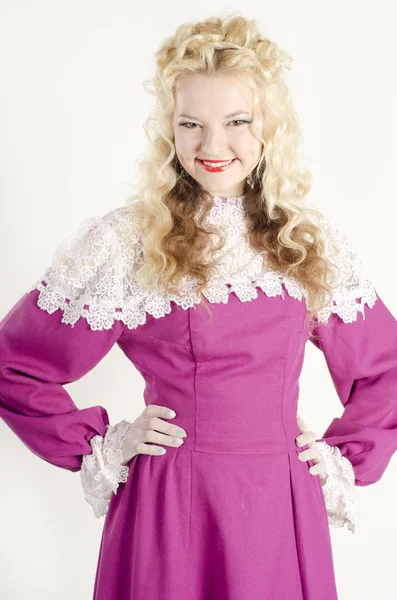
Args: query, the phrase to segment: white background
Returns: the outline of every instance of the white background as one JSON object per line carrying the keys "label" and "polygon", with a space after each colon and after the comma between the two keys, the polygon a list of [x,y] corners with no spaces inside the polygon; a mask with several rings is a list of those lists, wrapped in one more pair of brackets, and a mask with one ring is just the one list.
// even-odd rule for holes
{"label": "white background", "polygon": [[[393,314],[397,316],[396,244],[396,63],[395,8],[393,2],[343,2],[267,0],[224,3],[202,0],[200,4],[169,0],[165,3],[86,0],[75,2],[40,0],[33,2],[3,0],[0,6],[1,114],[0,180],[1,190],[1,281],[0,316],[4,315],[51,262],[53,249],[88,216],[99,216],[124,203],[136,181],[136,162],[147,147],[142,124],[148,113],[150,100],[141,83],[153,75],[153,55],[163,38],[172,34],[179,23],[216,16],[222,11],[240,11],[243,16],[256,19],[261,31],[295,59],[288,80],[304,133],[304,150],[315,178],[309,200],[337,221],[349,233],[378,292]],[[103,523],[84,500],[78,474],[58,468],[36,458],[1,421],[0,434],[2,480],[0,502],[0,597],[9,600],[36,599],[87,600],[91,599]],[[394,456],[380,483],[357,490],[361,510],[355,535],[344,529],[331,530],[339,600],[390,598],[395,596],[397,460]],[[99,404],[107,408],[112,424],[124,418],[133,419],[143,410],[143,380],[116,346],[88,376],[66,387],[80,408]],[[300,413],[318,437],[342,410],[321,353],[309,343],[301,383]]]}

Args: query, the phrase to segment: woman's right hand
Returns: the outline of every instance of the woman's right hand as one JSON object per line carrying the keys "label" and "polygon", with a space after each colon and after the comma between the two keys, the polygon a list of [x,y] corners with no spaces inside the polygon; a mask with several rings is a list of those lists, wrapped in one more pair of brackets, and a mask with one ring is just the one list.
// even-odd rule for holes
{"label": "woman's right hand", "polygon": [[182,438],[187,436],[186,432],[181,428],[175,425],[162,420],[165,419],[175,418],[175,412],[164,406],[151,404],[146,406],[141,414],[136,420],[131,423],[126,432],[123,442],[123,460],[122,465],[126,465],[137,454],[164,455],[167,450],[157,445],[149,445],[145,443],[160,444],[176,447],[181,446],[183,442]]}

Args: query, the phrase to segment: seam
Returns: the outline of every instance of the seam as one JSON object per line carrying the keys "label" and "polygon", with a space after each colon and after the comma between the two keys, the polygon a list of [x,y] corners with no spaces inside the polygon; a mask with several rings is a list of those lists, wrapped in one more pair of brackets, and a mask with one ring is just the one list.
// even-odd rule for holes
{"label": "seam", "polygon": [[287,433],[286,435],[285,420],[285,391],[286,373],[288,361],[289,361],[291,345],[293,338],[295,341],[295,335],[293,334],[289,336],[289,341],[287,351],[284,357],[283,383],[282,389],[281,402],[281,420],[283,428],[284,434],[285,439],[288,447],[289,447]]}
{"label": "seam", "polygon": [[189,483],[190,481],[189,490],[189,506],[188,525],[188,529],[187,533],[188,537],[188,543],[187,548],[190,548],[191,530],[191,525],[192,503],[192,452],[193,451],[189,450]]}
{"label": "seam", "polygon": [[257,452],[259,451],[251,452],[225,452],[207,451],[199,449],[193,448],[184,448],[183,445],[178,448],[174,449],[178,451],[199,452],[207,454],[225,455],[229,456],[230,455],[244,455],[248,456],[267,455],[271,455],[288,454],[290,453],[289,449],[277,451],[272,450],[267,452]]}
{"label": "seam", "polygon": [[197,431],[196,433],[197,413],[197,388],[196,384],[197,380],[197,361],[196,356],[194,352],[192,336],[191,323],[191,312],[189,309],[187,312],[188,326],[190,342],[190,348],[194,361],[194,372],[193,383],[194,405],[194,431],[193,450],[196,446],[196,439]]}

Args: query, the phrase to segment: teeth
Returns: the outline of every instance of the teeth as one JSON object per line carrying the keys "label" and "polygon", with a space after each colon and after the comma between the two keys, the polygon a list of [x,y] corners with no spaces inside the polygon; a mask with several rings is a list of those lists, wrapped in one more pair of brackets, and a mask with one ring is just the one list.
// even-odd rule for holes
{"label": "teeth", "polygon": [[211,163],[213,162],[202,161],[206,166],[219,167],[227,165],[231,163],[234,159],[231,160],[226,162],[220,163]]}

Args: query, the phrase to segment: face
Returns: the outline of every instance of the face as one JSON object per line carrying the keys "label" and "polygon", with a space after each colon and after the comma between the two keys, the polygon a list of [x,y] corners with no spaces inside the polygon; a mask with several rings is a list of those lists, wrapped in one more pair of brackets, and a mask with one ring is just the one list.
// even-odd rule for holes
{"label": "face", "polygon": [[[233,79],[221,76],[210,76],[201,74],[185,77],[176,91],[176,105],[174,117],[174,130],[176,153],[183,168],[207,191],[213,196],[243,196],[246,178],[253,170],[259,161],[262,145],[253,135],[262,136],[263,119],[253,119],[252,93],[249,87]],[[222,161],[228,163],[222,167],[222,162],[213,162],[207,166],[201,161]]]}

